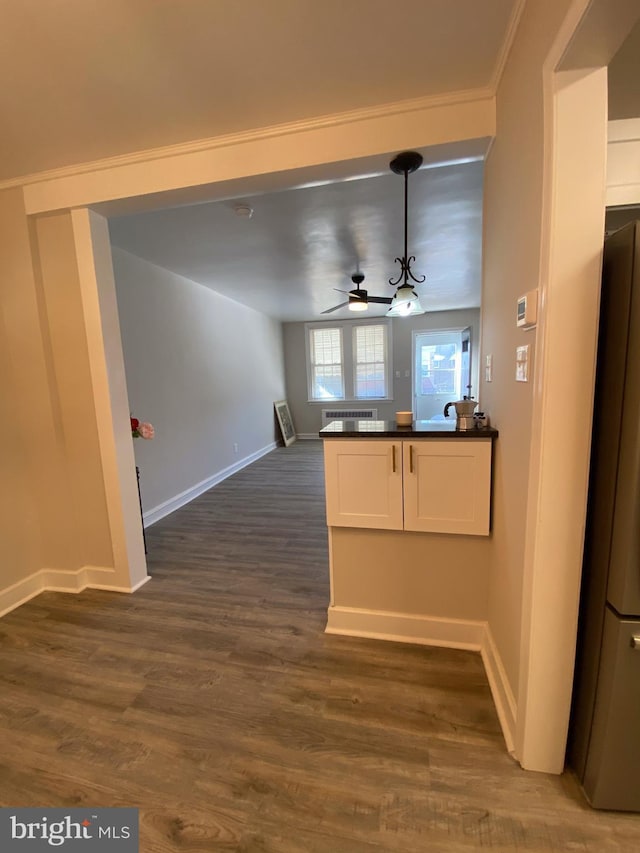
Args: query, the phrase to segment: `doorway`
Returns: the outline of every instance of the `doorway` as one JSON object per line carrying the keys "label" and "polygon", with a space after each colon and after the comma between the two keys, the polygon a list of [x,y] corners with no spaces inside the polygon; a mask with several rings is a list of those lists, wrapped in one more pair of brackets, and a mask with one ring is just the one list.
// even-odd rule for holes
{"label": "doorway", "polygon": [[437,332],[427,331],[414,331],[413,336],[413,408],[416,420],[442,419],[444,407],[447,402],[460,399],[471,392],[471,361],[470,328],[461,329],[441,330]]}

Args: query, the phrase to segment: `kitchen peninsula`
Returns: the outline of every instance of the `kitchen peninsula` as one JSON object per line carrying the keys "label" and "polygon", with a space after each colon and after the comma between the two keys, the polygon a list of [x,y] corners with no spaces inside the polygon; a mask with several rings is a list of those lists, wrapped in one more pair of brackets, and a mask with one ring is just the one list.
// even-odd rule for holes
{"label": "kitchen peninsula", "polygon": [[492,453],[498,431],[490,427],[460,431],[453,421],[415,421],[409,428],[382,421],[334,421],[319,432],[324,448],[327,521],[329,532],[331,594],[327,632],[480,649],[487,615]]}

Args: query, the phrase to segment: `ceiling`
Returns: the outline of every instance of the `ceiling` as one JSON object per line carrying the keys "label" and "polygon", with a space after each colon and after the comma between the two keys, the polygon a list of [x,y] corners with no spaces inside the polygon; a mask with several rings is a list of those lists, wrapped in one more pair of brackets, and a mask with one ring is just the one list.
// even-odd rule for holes
{"label": "ceiling", "polygon": [[[0,183],[27,174],[168,145],[410,99],[477,89],[493,90],[522,0],[320,0],[67,0],[63,3],[44,3],[39,0],[0,0]],[[282,320],[312,320],[342,297],[333,287],[350,289],[350,275],[359,266],[366,276],[365,287],[374,295],[393,293],[386,283],[396,272],[393,259],[402,252],[402,178],[388,175],[248,197],[255,214],[249,221],[234,216],[232,200],[116,218],[110,222],[114,244]],[[433,168],[431,164],[411,177],[410,253],[416,255],[415,270],[428,276],[419,293],[429,311],[479,305],[480,275],[482,162],[456,163]],[[610,68],[610,101],[616,118],[638,110],[638,27],[621,49]],[[382,314],[385,306],[369,306],[369,314]],[[349,316],[345,309],[327,317]]]}
{"label": "ceiling", "polygon": [[0,181],[43,170],[203,138],[408,99],[494,86],[517,0],[341,0],[75,0],[60,2],[0,0]]}
{"label": "ceiling", "polygon": [[[392,296],[394,292],[387,279],[398,276],[397,256],[403,254],[404,225],[403,212],[404,178],[389,172],[383,175],[218,202],[162,210],[110,219],[112,244],[282,321],[321,319],[321,312],[348,298],[334,289],[351,289],[350,275],[358,269],[366,276],[363,286],[371,295]],[[425,284],[415,286],[426,309],[432,311],[480,306],[482,183],[483,163],[476,161],[423,168],[409,177],[409,254],[415,256],[414,274],[427,276]],[[239,204],[248,205],[254,210],[252,218],[240,218],[234,211]],[[388,306],[369,304],[367,316],[383,316]],[[322,319],[353,316],[346,307]]]}
{"label": "ceiling", "polygon": [[[355,316],[345,308],[327,315],[322,312],[347,298],[333,289],[350,290],[350,275],[358,269],[365,274],[364,287],[373,295],[392,295],[388,280],[398,272],[394,260],[403,249],[402,179],[388,172],[381,175],[229,200],[121,217],[110,221],[113,244],[284,322]],[[447,152],[423,150],[428,166],[410,177],[410,218],[409,253],[416,256],[414,272],[426,275],[426,283],[416,287],[428,312],[480,306],[481,288],[482,161],[447,162]],[[411,74],[398,76],[395,52],[384,49],[374,64],[365,60],[380,47],[380,19],[375,17],[386,9],[384,2],[366,3],[374,19],[364,22],[357,63],[352,63],[341,93],[330,97],[332,108],[368,104],[370,96],[355,95],[370,73],[370,84],[391,55],[395,71],[377,91],[377,100],[434,91],[446,87],[487,85],[498,63],[497,41],[492,41],[493,58],[476,63],[478,56],[473,53],[461,67],[445,61],[440,53],[431,51],[433,33],[443,34],[442,4],[421,0],[412,20],[433,24],[420,32],[427,39],[419,53],[440,66],[416,88],[392,90],[402,76],[416,83]],[[638,66],[640,24],[622,46],[610,69],[610,103],[621,110],[634,108]],[[480,25],[485,28],[492,19],[495,33],[504,29],[510,4],[488,6],[494,11]],[[344,3],[345,17],[340,33],[351,36],[352,14],[361,4],[355,0]],[[240,219],[233,212],[239,202],[250,204],[255,213],[251,219]],[[333,58],[349,44],[337,35],[331,41]],[[383,316],[387,307],[370,303],[366,316]],[[463,24],[460,42],[450,46],[454,56],[467,35]],[[337,8],[330,3],[326,7],[329,21]],[[417,29],[411,26],[404,35],[411,41]],[[316,22],[314,10],[299,0],[311,17]],[[409,49],[407,70],[417,57]],[[476,73],[461,78],[475,62]],[[310,73],[303,62],[296,72]]]}
{"label": "ceiling", "polygon": [[[412,99],[472,90],[493,91],[521,0],[329,0],[67,0],[63,3],[43,3],[39,0],[0,0],[0,182],[41,171],[220,135]],[[250,220],[236,217],[233,200],[153,211],[110,220],[113,244],[281,320],[311,320],[345,297],[332,288],[351,288],[350,276],[359,266],[371,295],[392,295],[387,279],[397,274],[394,258],[402,253],[402,178],[389,174],[247,197],[255,212]],[[430,166],[411,176],[409,251],[416,256],[415,271],[428,277],[419,292],[431,311],[480,305],[480,279],[482,163],[477,161],[434,166],[439,154],[425,157]],[[369,315],[382,315],[386,307],[369,305]],[[346,309],[324,317],[350,316]]]}
{"label": "ceiling", "polygon": [[[471,90],[494,90],[521,0],[323,0],[67,0],[63,3],[43,3],[39,0],[0,0],[0,182],[32,173],[163,146],[388,103]],[[402,180],[393,174],[252,196],[245,199],[256,211],[249,221],[234,216],[234,200],[125,216],[110,222],[114,244],[277,318],[295,320],[349,316],[347,309],[326,316],[320,313],[344,298],[332,288],[350,289],[350,274],[360,267],[372,295],[391,295],[387,280],[396,274],[393,259],[402,253]],[[477,306],[480,300],[482,165],[479,161],[427,167],[411,177],[410,253],[416,255],[415,271],[428,277],[419,291],[428,311]],[[628,69],[637,69],[637,34],[629,38],[611,67],[611,108],[629,111]],[[369,315],[382,315],[386,307],[369,305]]]}

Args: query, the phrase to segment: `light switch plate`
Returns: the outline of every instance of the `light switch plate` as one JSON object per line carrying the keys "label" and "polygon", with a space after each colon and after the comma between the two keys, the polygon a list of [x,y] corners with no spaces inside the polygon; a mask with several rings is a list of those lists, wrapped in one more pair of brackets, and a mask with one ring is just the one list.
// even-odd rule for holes
{"label": "light switch plate", "polygon": [[529,374],[529,345],[524,345],[516,348],[516,381],[523,382],[528,382]]}
{"label": "light switch plate", "polygon": [[492,354],[487,354],[485,357],[485,382],[492,382]]}

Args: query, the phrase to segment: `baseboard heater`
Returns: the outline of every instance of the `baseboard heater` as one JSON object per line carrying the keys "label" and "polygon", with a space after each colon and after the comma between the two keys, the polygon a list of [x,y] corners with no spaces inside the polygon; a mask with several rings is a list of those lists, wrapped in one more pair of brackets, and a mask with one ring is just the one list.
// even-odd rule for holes
{"label": "baseboard heater", "polygon": [[333,420],[342,419],[367,420],[377,420],[377,409],[321,409],[322,419],[322,428]]}

